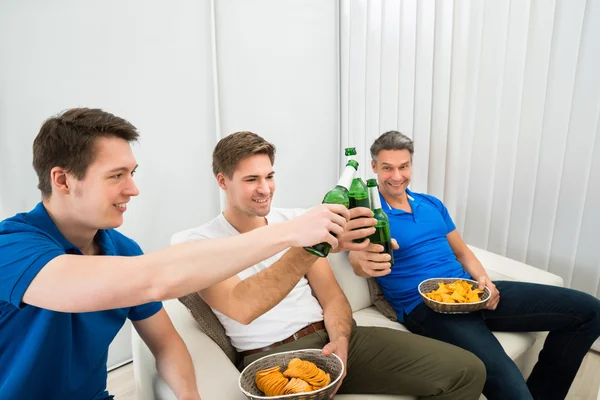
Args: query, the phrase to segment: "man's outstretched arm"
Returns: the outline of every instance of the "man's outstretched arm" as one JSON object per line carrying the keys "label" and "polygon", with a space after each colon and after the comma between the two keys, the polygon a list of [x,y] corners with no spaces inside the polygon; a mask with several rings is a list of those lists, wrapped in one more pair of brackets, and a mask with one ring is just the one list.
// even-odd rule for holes
{"label": "man's outstretched arm", "polygon": [[235,237],[180,244],[142,256],[130,257],[63,255],[54,258],[43,267],[29,285],[22,299],[24,303],[47,309],[64,312],[85,312],[133,306],[153,301],[175,298],[203,289],[232,276],[252,265],[292,246],[302,247],[326,241],[336,248],[338,241],[330,232],[342,234],[348,214],[347,208],[340,205],[320,205],[301,216],[286,222],[263,227]]}

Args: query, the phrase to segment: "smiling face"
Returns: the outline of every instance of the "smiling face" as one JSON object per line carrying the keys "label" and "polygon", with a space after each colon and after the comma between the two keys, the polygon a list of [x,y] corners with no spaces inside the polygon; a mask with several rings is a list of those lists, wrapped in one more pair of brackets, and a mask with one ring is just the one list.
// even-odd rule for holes
{"label": "smiling face", "polygon": [[100,137],[95,140],[94,146],[94,161],[87,167],[84,178],[79,180],[67,172],[64,177],[68,189],[59,189],[65,192],[63,197],[71,223],[76,223],[80,228],[89,229],[109,229],[119,227],[123,222],[123,215],[131,198],[138,195],[139,191],[134,182],[133,177],[137,164],[129,143],[125,140],[115,137]]}
{"label": "smiling face", "polygon": [[233,210],[236,214],[248,217],[264,217],[269,214],[272,200],[275,189],[274,172],[269,156],[265,154],[259,154],[247,157],[238,162],[230,179],[220,172],[217,176],[217,180],[221,188],[225,191],[227,199],[227,208]]}
{"label": "smiling face", "polygon": [[409,151],[405,149],[403,150],[381,150],[377,155],[377,161],[371,161],[373,172],[377,175],[377,179],[380,191],[384,197],[403,197],[406,193],[405,191],[409,184],[411,179],[412,169],[412,164],[411,155]]}

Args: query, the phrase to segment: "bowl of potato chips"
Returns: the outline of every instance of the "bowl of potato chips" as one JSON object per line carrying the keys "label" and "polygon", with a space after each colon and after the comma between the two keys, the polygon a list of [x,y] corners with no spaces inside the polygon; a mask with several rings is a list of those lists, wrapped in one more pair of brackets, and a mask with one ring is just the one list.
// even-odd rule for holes
{"label": "bowl of potato chips", "polygon": [[328,399],[337,386],[343,374],[344,366],[338,355],[324,356],[321,349],[305,349],[268,355],[257,360],[248,365],[242,372],[239,378],[239,387],[249,400],[274,400],[283,399],[306,400],[321,400]]}
{"label": "bowl of potato chips", "polygon": [[431,278],[420,283],[418,289],[421,297],[427,306],[439,313],[456,314],[468,313],[484,309],[491,294],[490,290],[486,287],[482,290],[478,289],[478,282],[468,279],[446,278]]}

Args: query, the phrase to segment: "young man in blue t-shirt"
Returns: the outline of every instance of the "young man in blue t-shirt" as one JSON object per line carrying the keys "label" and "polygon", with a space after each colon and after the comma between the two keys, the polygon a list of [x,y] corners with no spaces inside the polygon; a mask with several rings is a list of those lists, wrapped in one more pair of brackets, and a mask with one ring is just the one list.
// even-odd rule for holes
{"label": "young man in blue t-shirt", "polygon": [[155,356],[157,369],[179,399],[199,399],[192,361],[185,345],[162,307],[160,300],[175,298],[206,288],[292,246],[305,246],[327,241],[335,248],[339,242],[330,232],[341,234],[349,214],[343,206],[321,205],[300,217],[235,237],[177,245],[145,256],[135,242],[114,230],[121,225],[128,201],[139,193],[133,179],[137,165],[129,144],[138,138],[136,128],[125,120],[100,110],[81,108],[67,111],[46,121],[35,139],[33,147],[33,165],[38,176],[42,200],[31,212],[19,214],[0,222],[0,397],[4,400],[103,400],[112,398],[106,390],[106,364],[109,345],[128,317]]}
{"label": "young man in blue t-shirt", "polygon": [[[411,179],[412,156],[414,149],[412,140],[397,131],[390,131],[380,136],[371,147],[372,167],[377,176],[382,206],[389,218],[392,236],[398,242],[394,252],[394,266],[390,267],[389,256],[380,245],[370,244],[366,251],[351,251],[349,258],[356,274],[365,277],[376,277],[385,296],[395,309],[398,319],[412,332],[451,343],[472,352],[480,358],[486,366],[487,378],[483,392],[488,399],[564,399],[586,353],[600,334],[600,300],[583,292],[559,287],[511,281],[491,281],[481,263],[461,238],[445,206],[435,197],[410,191],[408,185]],[[479,282],[480,290],[487,286],[492,293],[485,310],[468,314],[453,315],[436,313],[423,303],[418,292],[418,284],[426,279],[436,277],[471,278]],[[550,331],[539,359],[527,382],[494,336],[491,331],[527,332],[532,331]],[[347,230],[360,226],[361,218],[348,223]]]}

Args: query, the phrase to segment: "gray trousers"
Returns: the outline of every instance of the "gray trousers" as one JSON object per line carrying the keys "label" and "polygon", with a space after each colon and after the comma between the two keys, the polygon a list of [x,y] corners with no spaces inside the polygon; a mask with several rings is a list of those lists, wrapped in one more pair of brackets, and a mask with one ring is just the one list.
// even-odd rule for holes
{"label": "gray trousers", "polygon": [[[425,399],[462,400],[479,399],[486,379],[485,368],[482,362],[473,354],[458,347],[411,333],[380,327],[358,327],[354,324],[349,347],[347,365],[347,374],[338,392],[340,394],[371,394],[410,395]],[[330,341],[327,332],[322,330],[271,350],[247,356],[243,361],[245,366],[259,358],[271,354],[301,349],[322,348]]]}

